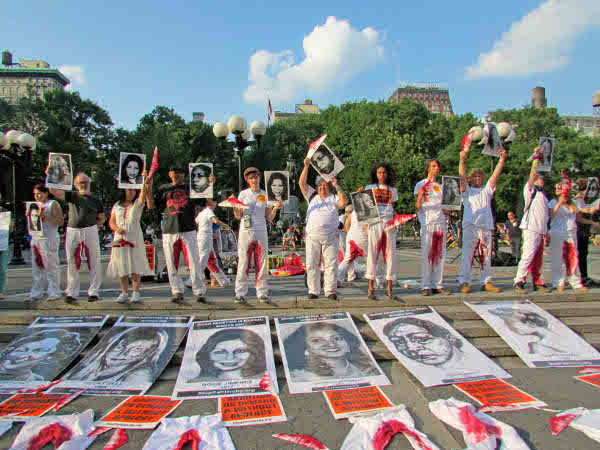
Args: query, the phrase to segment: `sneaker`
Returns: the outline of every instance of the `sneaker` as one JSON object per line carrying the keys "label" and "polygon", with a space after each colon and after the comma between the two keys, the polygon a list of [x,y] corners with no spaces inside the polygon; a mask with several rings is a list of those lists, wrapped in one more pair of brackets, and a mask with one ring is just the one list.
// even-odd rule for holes
{"label": "sneaker", "polygon": [[424,289],[422,290],[421,291],[421,296],[430,296],[431,294],[431,290],[429,289]]}
{"label": "sneaker", "polygon": [[268,296],[264,295],[259,297],[259,301],[262,303],[268,303],[269,301],[269,300]]}
{"label": "sneaker", "polygon": [[308,299],[309,299],[313,300],[318,298],[318,295],[310,293],[308,295]]}
{"label": "sneaker", "polygon": [[133,304],[142,304],[143,302],[141,298],[141,296],[139,292],[133,292],[131,296],[130,301]]}
{"label": "sneaker", "polygon": [[204,294],[200,294],[196,296],[196,301],[200,303],[206,303],[206,298]]}
{"label": "sneaker", "polygon": [[77,299],[74,297],[70,296],[66,296],[65,298],[65,302],[69,304],[73,304],[77,303]]}
{"label": "sneaker", "polygon": [[439,288],[437,289],[433,289],[432,292],[433,294],[450,295],[451,295],[451,292],[448,290],[444,288]]}
{"label": "sneaker", "polygon": [[527,291],[525,287],[524,282],[519,282],[515,284],[514,284],[513,288],[516,293],[527,293]]}
{"label": "sneaker", "polygon": [[333,300],[337,300],[337,295],[334,293],[330,293],[327,297],[328,299]]}
{"label": "sneaker", "polygon": [[577,293],[584,293],[588,291],[588,288],[584,286],[581,286],[576,288],[573,290]]}
{"label": "sneaker", "polygon": [[463,294],[467,294],[470,293],[470,287],[468,283],[462,283],[461,286],[461,291]]}
{"label": "sneaker", "polygon": [[563,292],[565,291],[565,287],[563,286],[557,286],[556,289],[558,291]]}
{"label": "sneaker", "polygon": [[36,297],[32,297],[30,296],[24,299],[24,301],[28,303],[35,302],[35,301],[39,301],[40,299]]}
{"label": "sneaker", "polygon": [[89,302],[95,302],[99,300],[99,297],[95,295],[90,295],[87,300]]}
{"label": "sneaker", "polygon": [[538,290],[543,293],[548,293],[552,291],[552,289],[548,287],[544,284],[539,284],[541,285],[534,284],[533,287],[533,291],[538,291]]}
{"label": "sneaker", "polygon": [[246,302],[246,301],[245,297],[241,296],[235,296],[234,301],[236,303],[241,304]]}
{"label": "sneaker", "polygon": [[184,295],[180,293],[176,293],[176,295],[175,293],[171,299],[171,302],[177,304],[185,304]]}
{"label": "sneaker", "polygon": [[[129,301],[129,297],[127,293],[121,293],[117,298],[115,301],[118,303],[125,304],[127,304]],[[133,295],[132,293],[132,297],[133,299]]]}
{"label": "sneaker", "polygon": [[488,282],[489,283],[485,283],[485,285],[481,287],[481,291],[486,291],[492,293],[499,293],[503,290],[502,289],[495,286],[492,283]]}
{"label": "sneaker", "polygon": [[49,296],[46,300],[46,301],[51,302],[53,302],[61,300],[61,297],[59,296]]}

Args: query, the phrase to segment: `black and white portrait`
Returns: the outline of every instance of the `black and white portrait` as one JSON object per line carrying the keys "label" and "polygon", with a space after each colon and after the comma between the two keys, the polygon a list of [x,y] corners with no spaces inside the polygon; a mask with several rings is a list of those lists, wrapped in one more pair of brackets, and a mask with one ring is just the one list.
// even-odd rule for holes
{"label": "black and white portrait", "polygon": [[119,182],[118,187],[121,189],[141,189],[143,184],[143,178],[142,173],[145,169],[145,161],[146,157],[145,154],[138,154],[121,152],[120,157]]}
{"label": "black and white portrait", "polygon": [[499,157],[499,151],[503,144],[495,124],[490,122],[487,122],[484,127],[484,134],[486,135],[487,141],[482,151],[482,153],[487,155]]}
{"label": "black and white portrait", "polygon": [[368,189],[361,192],[354,192],[350,194],[353,207],[358,219],[358,222],[363,223],[372,224],[380,222],[379,209],[378,209],[373,189]]}
{"label": "black and white portrait", "polygon": [[600,186],[598,178],[594,177],[588,177],[586,189],[584,195],[584,201],[585,207],[591,207],[598,199],[600,191]]}
{"label": "black and white portrait", "polygon": [[449,210],[460,210],[461,206],[460,177],[443,176],[442,187],[442,208]]}
{"label": "black and white portrait", "polygon": [[71,158],[70,154],[49,153],[47,173],[45,187],[64,190],[72,190],[73,174]]}
{"label": "black and white portrait", "polygon": [[553,156],[555,150],[556,142],[556,138],[546,137],[541,137],[539,142],[540,152],[541,153],[539,162],[537,168],[538,172],[550,172],[552,168]]}
{"label": "black and white portrait", "polygon": [[289,171],[265,171],[265,182],[267,194],[267,201],[269,205],[274,205],[280,202],[287,205],[289,198]]}
{"label": "black and white portrait", "polygon": [[42,209],[42,204],[37,202],[26,202],[26,212],[28,228],[29,234],[33,236],[41,236],[43,233]]}
{"label": "black and white portrait", "polygon": [[209,163],[189,163],[190,195],[191,198],[213,198],[213,185],[209,179],[213,172],[213,164]]}
{"label": "black and white portrait", "polygon": [[308,157],[311,161],[311,164],[316,171],[328,182],[340,172],[344,168],[343,164],[329,148],[323,143],[311,154],[309,151]]}
{"label": "black and white portrait", "polygon": [[237,242],[235,234],[233,231],[229,232],[222,229],[221,232],[221,247],[220,256],[232,256],[237,255]]}

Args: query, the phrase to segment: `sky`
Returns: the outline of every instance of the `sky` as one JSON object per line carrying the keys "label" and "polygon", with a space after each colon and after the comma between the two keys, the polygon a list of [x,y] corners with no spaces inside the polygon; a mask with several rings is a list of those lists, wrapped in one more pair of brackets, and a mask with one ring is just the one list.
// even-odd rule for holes
{"label": "sky", "polygon": [[532,87],[545,86],[549,105],[557,108],[560,114],[592,115],[592,94],[600,89],[598,50],[600,46],[600,0],[506,0],[500,4],[433,0],[422,4],[384,0],[369,3],[362,1],[242,2],[131,1],[77,2],[14,1],[0,28],[1,50],[11,50],[14,59],[42,59],[64,72],[72,80],[71,87],[107,110],[117,126],[134,130],[141,117],[158,105],[170,106],[188,122],[194,112],[204,112],[210,124],[240,114],[249,122],[267,119],[266,106],[268,95],[275,110],[290,112],[308,97],[321,108],[351,101],[388,99],[401,81],[415,83],[447,83],[455,114],[471,112],[480,117],[490,110],[518,108],[530,103]]}

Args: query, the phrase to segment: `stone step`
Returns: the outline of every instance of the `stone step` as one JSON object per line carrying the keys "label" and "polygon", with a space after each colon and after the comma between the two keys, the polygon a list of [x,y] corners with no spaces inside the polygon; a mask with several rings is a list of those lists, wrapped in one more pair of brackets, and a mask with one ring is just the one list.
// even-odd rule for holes
{"label": "stone step", "polygon": [[[499,335],[483,320],[457,320],[455,321],[450,321],[453,327],[466,337],[470,337],[474,338],[481,337],[495,337]],[[561,321],[573,330],[580,334],[587,333],[600,333],[600,317],[561,317]]]}

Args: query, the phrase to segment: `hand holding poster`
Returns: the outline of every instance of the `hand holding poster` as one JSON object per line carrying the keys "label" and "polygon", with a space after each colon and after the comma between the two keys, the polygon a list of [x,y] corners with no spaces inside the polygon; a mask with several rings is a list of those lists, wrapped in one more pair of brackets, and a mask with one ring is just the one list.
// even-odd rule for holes
{"label": "hand holding poster", "polygon": [[26,202],[26,216],[28,229],[28,233],[32,236],[41,237],[43,234],[44,229],[42,215],[42,208],[43,204],[40,202]]}
{"label": "hand holding poster", "polygon": [[190,192],[190,198],[213,198],[213,184],[210,180],[210,178],[213,173],[213,163],[190,163],[189,166]]}
{"label": "hand holding poster", "polygon": [[118,179],[119,179],[118,188],[121,189],[142,189],[143,183],[143,178],[142,174],[145,169],[146,154],[141,154],[120,152],[120,161]]}
{"label": "hand holding poster", "polygon": [[46,172],[47,176],[46,177],[45,187],[69,191],[72,190],[73,174],[71,158],[70,154],[49,153],[48,166]]}
{"label": "hand holding poster", "polygon": [[286,205],[289,201],[289,194],[290,190],[289,183],[289,171],[265,171],[265,183],[267,194],[267,201],[268,205],[275,205],[281,202]]}
{"label": "hand holding poster", "polygon": [[324,138],[328,135],[324,135],[316,141],[311,144],[307,156],[311,161],[313,167],[325,181],[330,182],[344,167],[344,165],[337,157],[327,146],[324,142]]}
{"label": "hand holding poster", "polygon": [[373,224],[378,223],[381,221],[379,210],[376,201],[374,191],[373,189],[368,189],[361,192],[354,192],[350,194],[353,207],[358,219],[359,223]]}
{"label": "hand holding poster", "polygon": [[172,400],[168,397],[156,396],[131,396],[110,411],[94,424],[96,426],[114,428],[143,429],[153,429],[159,424],[161,420],[170,414],[181,404],[182,400]]}
{"label": "hand holding poster", "polygon": [[537,166],[537,172],[550,172],[552,168],[553,156],[554,152],[556,148],[556,139],[549,137],[541,137],[539,141],[539,162]]}
{"label": "hand holding poster", "polygon": [[442,207],[443,209],[460,211],[461,207],[461,193],[460,188],[461,184],[460,177],[443,176],[442,189]]}

